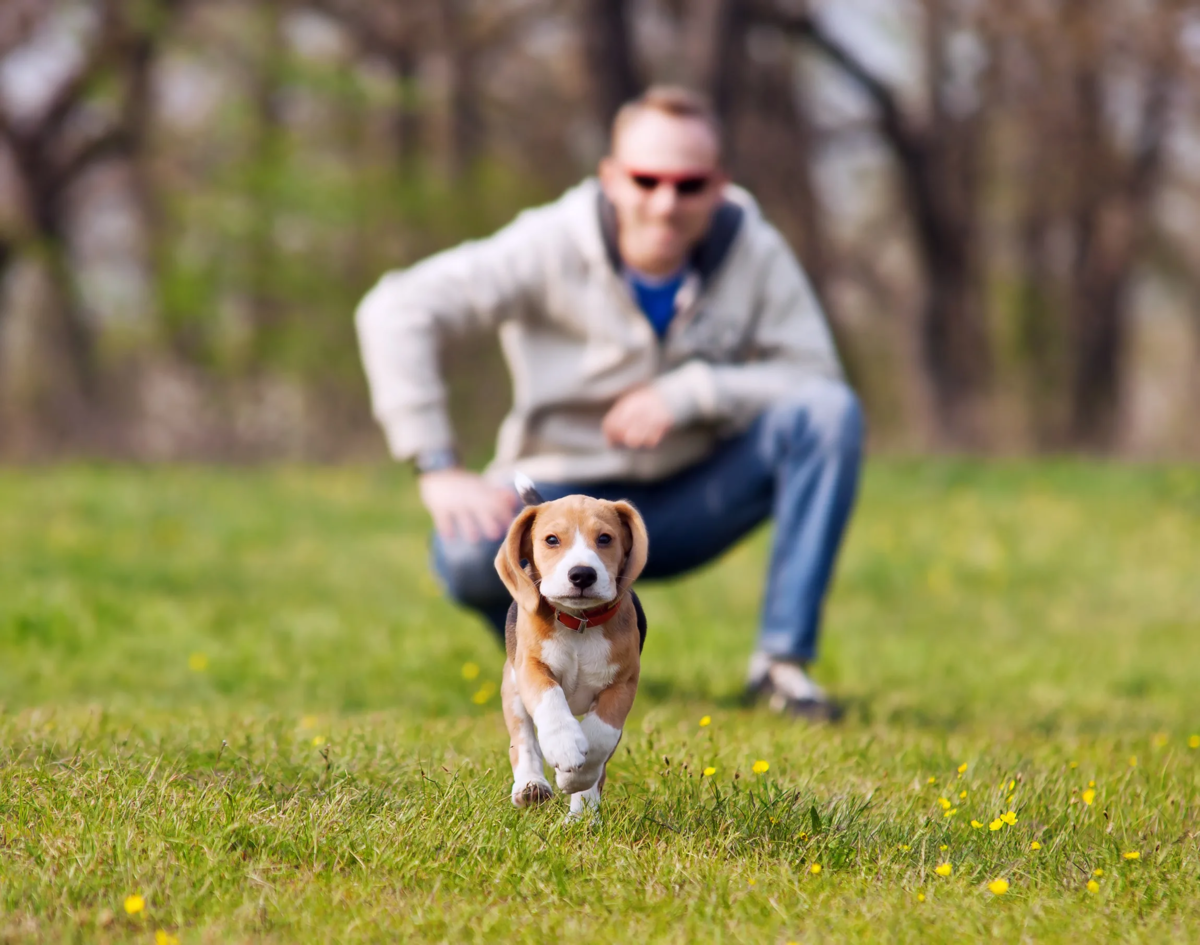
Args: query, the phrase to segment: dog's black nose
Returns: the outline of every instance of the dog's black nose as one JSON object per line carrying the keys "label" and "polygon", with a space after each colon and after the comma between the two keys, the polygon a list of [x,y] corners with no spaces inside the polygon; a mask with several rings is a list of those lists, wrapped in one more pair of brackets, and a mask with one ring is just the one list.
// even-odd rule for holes
{"label": "dog's black nose", "polygon": [[569,569],[568,574],[568,578],[571,584],[577,588],[584,589],[593,585],[597,579],[597,574],[594,568],[587,566],[578,565]]}

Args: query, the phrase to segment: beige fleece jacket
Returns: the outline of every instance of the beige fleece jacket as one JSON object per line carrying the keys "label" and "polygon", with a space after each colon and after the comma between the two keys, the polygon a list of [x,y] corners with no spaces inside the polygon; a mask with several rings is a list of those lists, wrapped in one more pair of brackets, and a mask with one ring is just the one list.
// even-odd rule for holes
{"label": "beige fleece jacket", "polygon": [[[614,479],[652,480],[668,476],[704,457],[720,437],[747,425],[765,406],[786,397],[809,377],[841,378],[841,369],[823,313],[792,251],[743,189],[727,187],[725,212],[739,223],[719,264],[707,271],[688,273],[666,338],[659,341],[615,263],[610,225],[607,243],[598,181],[589,178],[554,202],[524,212],[495,235],[446,250],[411,267],[387,273],[358,306],[356,321],[374,411],[394,456],[401,459],[454,444],[438,357],[443,346],[470,331],[498,330],[513,382],[513,406],[501,427],[489,474],[501,480],[518,468],[536,481],[581,482]],[[609,446],[601,430],[602,417],[622,393],[645,383],[653,383],[669,403],[677,424],[656,449],[634,450]]]}

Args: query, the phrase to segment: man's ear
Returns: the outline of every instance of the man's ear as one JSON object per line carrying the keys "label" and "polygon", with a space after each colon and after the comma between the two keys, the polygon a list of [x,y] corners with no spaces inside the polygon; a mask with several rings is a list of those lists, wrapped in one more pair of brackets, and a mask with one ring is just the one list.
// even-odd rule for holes
{"label": "man's ear", "polygon": [[648,556],[648,535],[641,515],[631,503],[623,500],[612,503],[624,527],[627,552],[618,579],[618,591],[621,595],[627,591],[644,569]]}
{"label": "man's ear", "polygon": [[521,609],[534,613],[540,604],[540,592],[528,573],[521,566],[521,560],[525,558],[536,573],[532,558],[531,530],[539,507],[531,506],[522,510],[510,527],[508,533],[495,558],[495,567],[501,579]]}

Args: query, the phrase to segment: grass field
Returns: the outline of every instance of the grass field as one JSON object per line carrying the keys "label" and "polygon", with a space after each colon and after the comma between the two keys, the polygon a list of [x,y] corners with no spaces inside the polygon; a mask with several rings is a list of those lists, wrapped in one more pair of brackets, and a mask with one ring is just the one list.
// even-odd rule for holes
{"label": "grass field", "polygon": [[738,704],[743,662],[750,651],[767,535],[759,534],[711,569],[679,583],[641,586],[650,624],[638,702],[610,771],[602,824],[565,824],[562,797],[536,812],[514,811],[496,686],[501,653],[476,624],[441,601],[425,567],[426,526],[408,477],[393,469],[286,470],[70,468],[0,472],[0,941],[171,941],[722,942],[1200,941],[1200,471],[882,460],[871,465],[831,603],[819,675],[850,707],[841,726],[807,727]]}

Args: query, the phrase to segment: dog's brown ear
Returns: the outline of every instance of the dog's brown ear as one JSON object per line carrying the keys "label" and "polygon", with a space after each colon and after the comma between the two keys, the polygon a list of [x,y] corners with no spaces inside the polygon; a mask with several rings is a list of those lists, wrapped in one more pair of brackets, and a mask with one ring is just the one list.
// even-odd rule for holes
{"label": "dog's brown ear", "polygon": [[618,578],[618,592],[623,594],[629,589],[645,567],[648,555],[648,535],[642,518],[636,508],[629,502],[623,500],[612,503],[624,527],[625,534],[626,556]]}
{"label": "dog's brown ear", "polygon": [[534,613],[539,607],[540,593],[532,578],[521,566],[521,559],[528,560],[533,571],[531,531],[539,510],[539,506],[531,506],[522,510],[510,526],[508,533],[495,558],[495,567],[501,579],[521,609]]}

